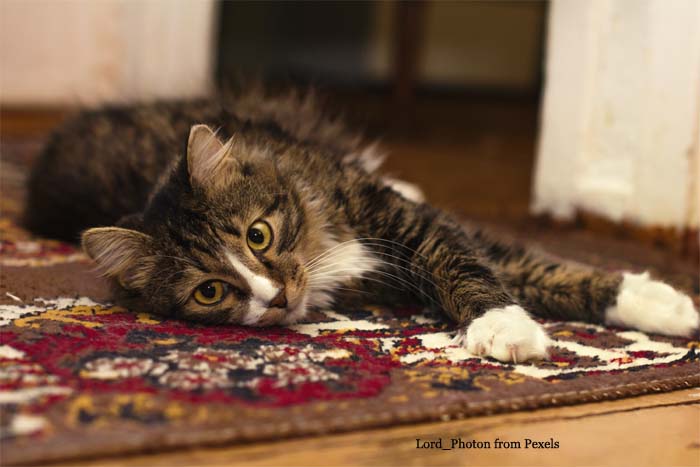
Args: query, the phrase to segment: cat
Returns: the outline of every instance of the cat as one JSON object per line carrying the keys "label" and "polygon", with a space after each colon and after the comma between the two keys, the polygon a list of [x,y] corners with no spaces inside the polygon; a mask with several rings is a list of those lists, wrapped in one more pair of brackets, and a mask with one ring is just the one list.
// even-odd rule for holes
{"label": "cat", "polygon": [[310,309],[327,307],[344,300],[419,304],[442,311],[459,325],[454,340],[473,354],[510,362],[546,359],[550,340],[542,325],[530,317],[585,321],[675,336],[690,336],[698,331],[699,315],[689,297],[646,274],[608,272],[556,262],[523,247],[496,240],[477,228],[465,226],[446,213],[427,204],[417,186],[378,175],[382,157],[377,148],[320,109],[311,93],[268,94],[253,90],[245,94],[191,102],[159,103],[85,111],[54,133],[30,174],[26,224],[37,233],[74,241],[80,236],[84,250],[113,282],[116,300],[176,318],[215,324],[232,323],[253,326],[286,325],[302,320]]}

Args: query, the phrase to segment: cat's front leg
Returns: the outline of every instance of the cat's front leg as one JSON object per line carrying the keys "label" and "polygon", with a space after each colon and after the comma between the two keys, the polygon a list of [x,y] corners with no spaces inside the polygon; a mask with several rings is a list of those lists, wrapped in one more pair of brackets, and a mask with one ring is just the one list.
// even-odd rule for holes
{"label": "cat's front leg", "polygon": [[[417,265],[415,278],[438,298],[442,309],[457,322],[462,323],[454,342],[466,347],[469,352],[478,356],[488,356],[504,362],[519,362],[546,359],[550,340],[544,328],[532,318],[507,291],[489,264],[483,260],[477,250],[472,248],[465,233],[448,219],[438,217],[438,221],[426,233],[414,258]],[[431,272],[432,284],[427,283],[423,277],[425,272]]]}
{"label": "cat's front leg", "polygon": [[389,277],[397,279],[413,297],[429,307],[441,310],[460,325],[456,341],[475,355],[492,357],[505,362],[519,362],[546,358],[549,339],[543,327],[531,318],[506,289],[473,240],[458,223],[445,214],[427,205],[414,203],[392,190],[365,180],[358,180],[351,190],[358,204],[348,203],[345,207],[349,220],[366,246],[371,248],[373,255],[385,266],[378,279]]}

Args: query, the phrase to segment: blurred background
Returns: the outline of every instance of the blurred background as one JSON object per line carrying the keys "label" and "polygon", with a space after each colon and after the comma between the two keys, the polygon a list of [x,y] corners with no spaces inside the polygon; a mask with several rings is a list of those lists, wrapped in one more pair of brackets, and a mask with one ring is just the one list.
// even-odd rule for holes
{"label": "blurred background", "polygon": [[[316,86],[355,124],[380,140],[390,154],[386,171],[421,185],[431,202],[483,222],[527,229],[534,225],[550,228],[582,228],[624,238],[635,238],[696,260],[698,253],[698,209],[700,202],[700,2],[693,0],[502,1],[264,2],[197,0],[2,0],[0,23],[0,99],[2,142],[41,140],[74,109],[103,104],[204,96],[214,89],[250,76],[272,83]],[[13,154],[3,150],[5,160]]]}
{"label": "blurred background", "polygon": [[213,87],[251,77],[284,84],[313,85],[329,96],[330,104],[346,112],[347,119],[381,139],[393,155],[387,169],[422,185],[436,204],[473,215],[523,215],[527,213],[541,79],[546,2],[298,2],[128,1],[11,1],[3,1],[2,98],[6,127],[14,123],[7,112],[139,100],[192,97],[206,94]]}

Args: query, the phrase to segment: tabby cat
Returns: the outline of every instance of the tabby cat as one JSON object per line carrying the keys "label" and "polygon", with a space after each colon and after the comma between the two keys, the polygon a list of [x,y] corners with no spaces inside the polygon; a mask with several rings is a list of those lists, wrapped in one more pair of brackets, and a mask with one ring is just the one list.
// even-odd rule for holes
{"label": "tabby cat", "polygon": [[459,325],[455,340],[473,354],[514,362],[546,358],[549,337],[529,313],[539,317],[605,323],[655,333],[688,336],[698,331],[699,316],[689,297],[644,274],[606,272],[557,263],[526,249],[495,240],[476,229],[465,227],[447,214],[423,202],[419,189],[409,184],[380,176],[376,170],[382,160],[376,148],[321,111],[312,96],[293,93],[271,97],[257,91],[245,95],[198,102],[161,103],[130,107],[116,107],[82,113],[54,134],[30,176],[26,221],[38,233],[69,240],[81,238],[84,250],[114,282],[117,300],[178,318],[216,324],[231,323],[258,326],[293,323],[304,318],[308,310],[355,297],[373,302],[416,303],[441,310]]}

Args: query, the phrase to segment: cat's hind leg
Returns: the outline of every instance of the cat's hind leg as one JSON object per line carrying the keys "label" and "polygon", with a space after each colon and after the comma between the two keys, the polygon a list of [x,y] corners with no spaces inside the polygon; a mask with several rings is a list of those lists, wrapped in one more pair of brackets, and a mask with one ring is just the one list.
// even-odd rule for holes
{"label": "cat's hind leg", "polygon": [[500,277],[509,292],[515,296],[523,306],[537,316],[548,318],[603,323],[653,333],[675,336],[690,336],[699,330],[700,316],[687,295],[660,281],[650,278],[648,273],[640,274],[607,272],[581,266],[561,263],[527,252],[523,249],[515,247],[504,247],[503,251],[496,248],[491,249],[491,255]]}
{"label": "cat's hind leg", "polygon": [[690,297],[676,290],[667,284],[650,278],[648,273],[637,274],[625,272],[620,285],[615,304],[606,309],[605,319],[606,323],[618,326],[636,329],[647,332],[676,336],[690,336],[697,332],[700,322],[700,316],[695,309]]}

